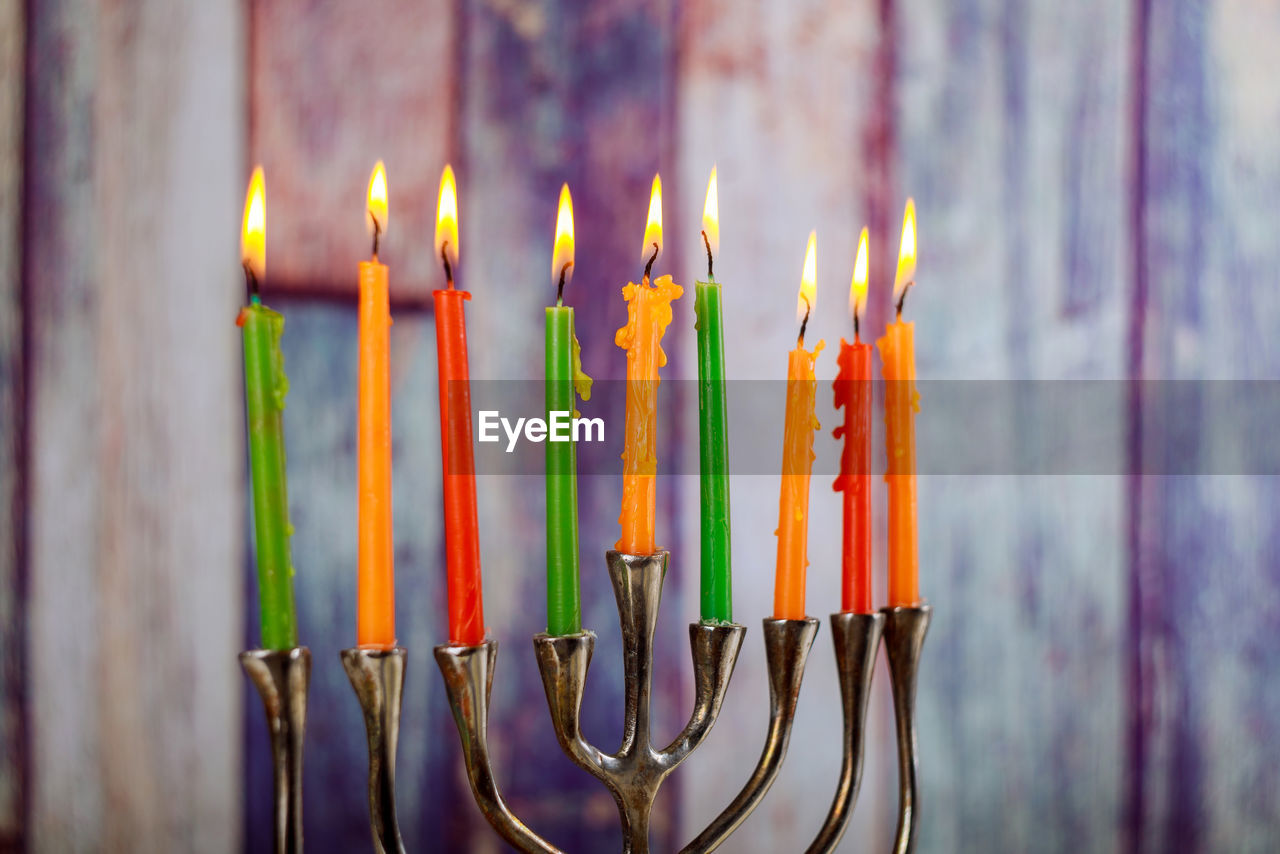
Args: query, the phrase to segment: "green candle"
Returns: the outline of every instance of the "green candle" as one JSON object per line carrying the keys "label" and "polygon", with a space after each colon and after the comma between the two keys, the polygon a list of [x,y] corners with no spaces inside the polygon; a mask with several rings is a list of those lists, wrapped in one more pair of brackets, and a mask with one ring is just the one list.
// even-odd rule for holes
{"label": "green candle", "polygon": [[255,170],[246,203],[243,260],[252,295],[248,306],[242,309],[237,321],[243,332],[246,398],[261,625],[261,647],[279,651],[297,646],[289,537],[293,531],[289,521],[282,415],[288,386],[280,344],[284,323],[282,315],[262,305],[256,291],[264,270],[265,205],[261,168]]}
{"label": "green candle", "polygon": [[575,415],[575,392],[585,400],[590,397],[591,379],[581,371],[580,350],[575,334],[573,309],[563,306],[563,288],[572,274],[574,249],[571,201],[566,184],[561,190],[552,267],[554,281],[558,282],[556,305],[546,309],[544,386],[546,417],[550,429],[545,449],[547,612],[547,633],[555,637],[581,632],[576,456],[571,425],[565,423]]}
{"label": "green candle", "polygon": [[708,260],[708,282],[697,282],[695,300],[698,358],[701,538],[701,618],[704,623],[732,623],[730,517],[726,402],[725,397],[721,287],[713,277],[713,253],[718,247],[718,224],[716,174],[713,167],[709,183],[703,221],[703,234]]}

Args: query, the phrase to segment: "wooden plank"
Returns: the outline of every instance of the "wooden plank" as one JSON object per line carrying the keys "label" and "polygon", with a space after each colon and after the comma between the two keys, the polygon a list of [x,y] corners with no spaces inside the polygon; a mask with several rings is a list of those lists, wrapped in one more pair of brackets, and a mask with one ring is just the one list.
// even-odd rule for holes
{"label": "wooden plank", "polygon": [[[462,23],[457,161],[461,193],[463,276],[476,297],[469,308],[474,378],[541,382],[543,309],[554,297],[549,264],[559,184],[570,183],[575,208],[577,263],[566,301],[574,307],[585,369],[601,381],[625,377],[625,359],[613,338],[626,316],[620,288],[641,275],[639,252],[651,179],[660,170],[666,184],[666,248],[658,270],[679,275],[691,241],[682,229],[674,146],[675,76],[673,6],[664,0],[608,0],[584,10],[559,2],[471,4]],[[487,619],[505,646],[490,729],[505,794],[529,824],[568,851],[618,848],[618,818],[611,798],[601,784],[571,764],[556,744],[528,638],[545,627],[545,565],[542,479],[495,474],[479,482]],[[584,733],[609,751],[621,741],[621,654],[616,610],[602,555],[618,539],[619,465],[615,457],[601,469],[582,468],[579,497],[583,621],[599,635],[584,708]],[[688,714],[692,681],[685,624],[696,617],[681,595],[681,579],[697,569],[675,527],[675,485],[666,478],[659,488],[658,540],[676,555],[666,582],[655,653],[654,738],[675,736]],[[685,784],[678,774],[666,783],[651,837],[656,851],[678,848],[675,822]],[[669,377],[685,351],[676,331],[692,323],[691,289],[668,336]],[[460,851],[493,835],[471,810],[469,832],[453,839]],[[683,436],[669,417],[659,438],[660,454],[678,456]],[[598,396],[582,410],[598,416],[604,404]],[[620,430],[620,412],[607,413]]]}
{"label": "wooden plank", "polygon": [[[355,641],[356,552],[355,473],[357,317],[351,308],[287,300],[273,305],[287,317],[283,344],[290,389],[285,418],[300,641],[312,650],[314,661],[308,720],[306,836],[336,850],[361,850],[369,843],[367,802],[364,785],[367,754],[360,709],[338,659],[339,651]],[[430,321],[420,313],[396,312],[392,348],[394,483],[399,641],[409,650],[397,768],[401,827],[408,848],[423,850],[443,846],[471,794],[457,787],[453,747],[458,740],[430,648],[445,641],[444,578],[437,555],[441,536],[435,376],[434,334]],[[265,727],[257,697],[246,696],[245,842],[249,851],[270,851],[271,768]],[[255,597],[252,563],[244,567],[245,588]],[[245,643],[253,642],[257,630],[248,626]]]}
{"label": "wooden plank", "polygon": [[398,301],[428,301],[439,268],[431,250],[439,175],[456,130],[454,69],[456,44],[455,3],[445,0],[377,0],[357,4],[288,2],[250,3],[250,156],[265,168],[270,206],[270,289],[321,295],[354,295],[357,281],[348,274],[353,259],[367,257],[369,242],[363,222],[367,183],[375,161],[382,158],[388,171],[390,220],[383,258],[396,267],[392,296]]}
{"label": "wooden plank", "polygon": [[19,0],[0,0],[0,521],[10,533],[0,541],[0,652],[0,850],[20,850],[23,846],[27,760],[23,723],[23,620],[20,545],[25,516],[20,498],[22,466],[23,372],[21,296],[22,266],[21,238],[22,209],[25,10]]}
{"label": "wooden plank", "polygon": [[234,2],[116,4],[70,0],[31,5],[31,52],[45,60],[32,66],[27,180],[31,211],[26,244],[30,312],[32,401],[28,636],[33,766],[39,769],[30,786],[30,843],[35,851],[150,850],[231,850],[239,840],[238,743],[241,678],[235,659],[241,622],[238,564],[242,548],[242,417],[236,403],[238,348],[232,320],[239,295],[236,236],[244,174],[241,158],[239,8]]}
{"label": "wooden plank", "polygon": [[[1129,116],[1130,12],[1126,4],[1099,2],[1051,6],[982,2],[962,7],[910,0],[896,12],[899,193],[914,195],[919,213],[919,284],[907,301],[906,315],[917,323],[919,373],[926,380],[1049,380],[1123,377],[1127,212]],[[1023,408],[1036,387],[1018,384],[1006,397],[998,420],[1015,425],[1017,437],[988,476],[923,477],[920,485],[921,589],[938,603],[921,673],[922,851],[1112,851],[1118,846],[1122,769],[1113,751],[1122,741],[1125,564],[1122,479],[1104,476],[1007,476],[1051,463],[1053,452]],[[1073,423],[1110,438],[1116,460],[1122,451],[1123,411],[1074,413]],[[920,421],[964,429],[958,413],[936,412],[925,389]],[[892,786],[897,773],[890,768],[879,775],[882,786]]]}
{"label": "wooden plank", "polygon": [[[1280,831],[1280,807],[1267,793],[1275,790],[1280,690],[1266,677],[1277,668],[1274,615],[1280,601],[1274,564],[1276,484],[1271,476],[1215,477],[1226,459],[1242,460],[1243,471],[1252,471],[1263,436],[1242,442],[1224,432],[1230,425],[1208,395],[1228,406],[1246,406],[1248,389],[1223,382],[1189,387],[1201,404],[1175,407],[1157,382],[1142,387],[1138,440],[1143,462],[1157,472],[1188,463],[1197,477],[1135,479],[1133,548],[1138,570],[1133,590],[1132,717],[1130,723],[1129,848],[1136,851],[1270,851]],[[1280,351],[1270,333],[1280,302],[1274,283],[1279,254],[1273,228],[1280,215],[1280,170],[1273,153],[1280,122],[1280,95],[1270,83],[1280,72],[1280,61],[1269,48],[1280,34],[1280,6],[1223,1],[1174,11],[1154,3],[1149,8],[1142,79],[1147,95],[1141,126],[1140,289],[1135,292],[1135,377],[1146,380],[1272,379],[1280,368]]]}
{"label": "wooden plank", "polygon": [[[766,475],[781,459],[746,460],[743,448],[758,447],[780,455],[782,421],[761,417],[782,407],[787,352],[795,342],[794,309],[808,231],[818,230],[818,310],[809,324],[809,341],[827,340],[817,365],[822,432],[814,445],[818,458],[810,499],[809,613],[824,621],[839,605],[839,498],[831,489],[831,461],[838,458],[829,390],[840,336],[853,337],[846,306],[859,229],[872,215],[868,201],[882,170],[892,166],[863,128],[878,93],[873,74],[880,55],[879,12],[874,2],[840,3],[824,0],[743,6],[712,0],[684,5],[680,24],[678,219],[687,281],[706,277],[698,232],[708,172],[717,163],[722,245],[714,270],[724,285],[725,346],[730,395],[752,418],[731,419],[734,580],[734,614],[749,630],[724,709],[710,739],[680,772],[684,783],[680,843],[690,840],[729,802],[756,764],[767,721],[767,684],[760,620],[772,612],[778,474]],[[838,775],[840,708],[831,641],[824,630],[811,653],[788,760],[766,800],[725,849],[751,853],[802,849],[825,818]],[[869,850],[888,847],[884,819],[870,818],[891,809],[873,754],[851,838]],[[689,566],[698,566],[698,482],[690,477],[681,496]],[[696,401],[686,411],[693,460],[687,471],[696,472]],[[686,315],[677,329],[693,352],[693,318]],[[686,575],[686,595],[696,604],[697,572]],[[685,378],[697,377],[692,358],[678,366]]]}

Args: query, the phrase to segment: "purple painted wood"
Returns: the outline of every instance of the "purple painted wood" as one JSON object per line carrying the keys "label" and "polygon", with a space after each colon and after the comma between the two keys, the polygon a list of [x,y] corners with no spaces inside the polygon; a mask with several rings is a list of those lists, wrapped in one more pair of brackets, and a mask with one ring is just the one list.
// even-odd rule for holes
{"label": "purple painted wood", "polygon": [[[1267,851],[1280,833],[1280,732],[1280,689],[1270,677],[1280,665],[1275,639],[1280,587],[1275,565],[1277,488],[1273,477],[1213,477],[1223,459],[1251,460],[1250,446],[1223,445],[1213,398],[1229,400],[1248,391],[1210,381],[1174,405],[1156,382],[1141,388],[1133,460],[1156,472],[1187,463],[1201,476],[1135,479],[1131,548],[1134,556],[1127,842],[1134,851]],[[1133,372],[1137,380],[1274,379],[1280,369],[1280,350],[1271,331],[1280,308],[1275,271],[1280,260],[1274,225],[1280,218],[1280,171],[1274,151],[1280,124],[1280,93],[1260,81],[1276,79],[1280,64],[1272,47],[1280,33],[1280,16],[1270,7],[1220,2],[1177,8],[1145,3],[1139,160],[1141,168]]]}
{"label": "purple painted wood", "polygon": [[[621,287],[642,275],[640,253],[651,178],[661,169],[665,187],[665,250],[657,270],[677,273],[686,241],[674,186],[674,43],[670,3],[611,1],[580,7],[569,4],[472,4],[464,12],[458,72],[460,121],[455,147],[460,185],[464,280],[475,295],[470,311],[473,378],[542,381],[542,310],[555,299],[550,267],[556,201],[561,182],[569,182],[574,201],[577,261],[565,302],[574,306],[585,371],[600,380],[625,376],[625,356],[614,344],[614,331],[626,322]],[[514,808],[533,828],[568,850],[609,850],[619,847],[617,811],[600,783],[571,764],[556,744],[529,642],[531,634],[545,629],[545,556],[541,478],[496,477],[479,482],[488,618],[504,648],[494,688],[491,732],[501,780]],[[584,705],[584,732],[593,743],[612,751],[621,740],[621,653],[616,609],[602,555],[617,540],[618,477],[585,474],[580,480],[583,623],[599,635]],[[676,555],[665,585],[655,663],[655,738],[676,735],[688,710],[690,677],[685,624],[697,616],[684,607],[680,580],[696,567],[696,556],[683,553],[676,535],[673,484],[664,478],[659,494],[658,540]],[[665,785],[651,835],[656,850],[676,849],[680,774]],[[677,456],[683,440],[669,409],[659,439],[660,454]],[[667,376],[672,376],[684,347],[669,334]],[[455,843],[475,845],[493,833],[483,825]],[[691,315],[691,299],[676,304],[681,319]],[[610,423],[621,424],[621,413],[610,413]],[[585,402],[583,413],[600,414]]]}

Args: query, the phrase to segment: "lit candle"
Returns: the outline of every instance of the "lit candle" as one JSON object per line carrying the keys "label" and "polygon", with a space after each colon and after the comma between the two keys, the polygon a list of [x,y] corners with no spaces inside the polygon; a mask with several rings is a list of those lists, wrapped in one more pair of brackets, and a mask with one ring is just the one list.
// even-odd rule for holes
{"label": "lit candle", "polygon": [[730,517],[723,331],[721,307],[721,285],[714,278],[714,257],[719,245],[717,183],[714,166],[710,176],[704,208],[702,234],[707,254],[707,282],[697,282],[695,302],[698,356],[701,537],[701,617],[704,622],[732,622]]}
{"label": "lit candle", "polygon": [[646,264],[641,284],[629,283],[622,290],[628,309],[628,322],[616,332],[615,343],[627,351],[626,413],[623,458],[623,495],[620,514],[621,536],[616,545],[619,551],[630,554],[646,555],[655,554],[656,453],[658,370],[667,361],[660,344],[663,333],[672,320],[671,303],[682,294],[682,288],[665,275],[651,282],[652,267],[662,251],[661,180],[656,174],[653,183],[642,252]]}
{"label": "lit candle", "polygon": [[449,638],[451,644],[476,646],[485,640],[474,465],[473,434],[464,304],[472,296],[466,291],[455,289],[454,277],[459,258],[457,196],[453,169],[446,164],[441,180],[438,202],[435,249],[444,266],[447,288],[433,292],[437,341],[442,451],[442,469],[446,549]]}
{"label": "lit candle", "polygon": [[889,492],[889,570],[888,597],[890,607],[912,607],[921,603],[918,581],[917,504],[915,462],[914,415],[919,409],[919,396],[915,385],[914,324],[901,320],[906,291],[913,285],[916,266],[916,232],[914,202],[907,199],[893,296],[896,306],[896,320],[888,325],[885,335],[877,341],[885,384],[885,408],[887,471],[885,476]]}
{"label": "lit candle", "polygon": [[814,365],[824,343],[820,340],[810,352],[804,348],[805,328],[816,302],[816,233],[810,232],[797,306],[800,329],[796,346],[789,356],[780,496],[774,619],[805,619],[805,586],[807,563],[807,536],[809,489],[813,458],[814,431],[820,427],[815,415],[816,391]]}
{"label": "lit candle", "polygon": [[280,344],[284,323],[283,316],[260,303],[260,286],[265,276],[265,193],[263,172],[260,166],[253,171],[246,198],[242,236],[242,262],[249,294],[249,304],[241,309],[237,321],[243,335],[246,407],[249,445],[260,613],[261,647],[273,650],[289,649],[298,645],[292,579],[285,448],[282,419],[288,385]]}
{"label": "lit candle", "polygon": [[842,339],[838,359],[838,373],[834,385],[834,406],[844,408],[844,421],[833,430],[835,438],[844,440],[839,474],[832,487],[843,494],[842,539],[842,612],[872,613],[870,469],[871,460],[872,358],[873,346],[860,340],[860,320],[865,314],[868,286],[868,231],[863,227],[859,240],[850,295],[850,303],[855,339],[852,344]]}
{"label": "lit candle", "polygon": [[[578,634],[581,630],[576,447],[571,434],[568,441],[546,441],[545,446],[547,617],[547,634],[555,636]],[[556,303],[545,310],[545,369],[544,390],[547,423],[554,424],[557,412],[560,418],[571,417],[575,410],[575,392],[585,400],[589,399],[592,381],[581,369],[580,348],[574,331],[574,309],[563,305],[564,289],[572,277],[574,261],[574,236],[572,206],[568,185],[561,188],[555,231],[551,281],[557,284]]]}
{"label": "lit candle", "polygon": [[372,259],[359,263],[359,350],[358,373],[358,593],[357,642],[361,647],[390,648],[395,646],[394,554],[392,513],[390,397],[389,366],[389,329],[392,323],[389,309],[388,268],[378,261],[379,243],[387,228],[389,212],[386,173],[381,160],[374,167],[369,184],[366,221],[372,239]]}

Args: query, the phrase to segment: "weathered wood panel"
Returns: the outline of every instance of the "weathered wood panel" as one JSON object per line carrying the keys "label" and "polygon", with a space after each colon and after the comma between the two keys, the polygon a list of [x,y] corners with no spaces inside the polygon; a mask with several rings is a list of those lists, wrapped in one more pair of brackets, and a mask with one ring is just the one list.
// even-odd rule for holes
{"label": "weathered wood panel", "polygon": [[[559,185],[567,180],[573,193],[578,257],[566,302],[574,306],[585,369],[600,380],[625,377],[625,355],[614,343],[614,333],[627,319],[620,288],[643,272],[639,253],[652,175],[661,170],[665,183],[665,249],[658,269],[679,275],[686,248],[694,249],[675,191],[673,9],[668,0],[612,0],[581,8],[559,2],[471,4],[465,14],[459,78],[461,111],[457,152],[462,200],[463,274],[475,297],[470,310],[474,378],[541,381],[543,309],[555,298],[549,263]],[[528,638],[545,628],[545,555],[542,480],[538,477],[492,476],[479,482],[488,621],[506,647],[495,689],[491,728],[505,790],[529,824],[569,850],[609,850],[619,845],[617,813],[602,785],[570,763],[556,744]],[[602,555],[618,539],[619,478],[584,473],[579,486],[583,625],[599,633],[584,709],[584,732],[595,743],[610,751],[621,741],[621,652],[616,610]],[[656,649],[655,737],[674,736],[685,721],[692,679],[684,625],[695,617],[680,594],[681,579],[697,568],[675,529],[674,483],[660,483],[658,540],[676,556],[668,575]],[[684,783],[678,774],[667,782],[651,835],[656,851],[677,848],[675,820]],[[681,432],[664,419],[660,454],[678,454]],[[677,327],[692,321],[692,291],[677,305]],[[667,346],[672,371],[681,362],[682,343]],[[582,411],[601,415],[599,397]],[[620,413],[609,413],[611,423],[620,429]],[[482,826],[472,844],[491,831]]]}
{"label": "weathered wood panel", "polygon": [[23,845],[26,754],[23,726],[23,657],[20,546],[25,515],[20,498],[22,465],[23,369],[21,300],[21,191],[22,179],[25,40],[24,5],[18,0],[0,0],[0,524],[6,533],[0,539],[0,850],[19,849]]}
{"label": "weathered wood panel", "polygon": [[354,295],[357,281],[348,273],[352,260],[369,254],[363,206],[374,161],[382,159],[387,167],[390,202],[389,234],[399,235],[398,252],[386,247],[397,274],[391,285],[395,300],[428,301],[439,270],[431,248],[438,180],[458,122],[455,71],[458,43],[453,0],[379,0],[357,3],[318,3],[290,0],[250,3],[250,154],[265,169],[270,207],[270,266],[272,289]]}
{"label": "weathered wood panel", "polygon": [[31,734],[30,843],[35,851],[160,850],[231,851],[239,839],[238,779],[240,594],[242,426],[237,391],[238,346],[232,322],[240,289],[235,259],[242,187],[239,6],[230,2],[114,4],[72,0],[30,4],[31,68],[26,252],[31,366],[30,588],[27,638]]}
{"label": "weathered wood panel", "polygon": [[[735,447],[781,448],[781,422],[759,419],[773,406],[758,396],[774,390],[777,411],[783,403],[787,351],[793,348],[797,329],[794,313],[808,231],[817,229],[818,310],[809,323],[809,341],[826,340],[827,349],[818,358],[819,416],[824,428],[815,445],[819,460],[811,487],[808,612],[824,622],[839,606],[839,496],[831,491],[833,465],[840,450],[829,434],[833,424],[830,387],[840,335],[853,337],[846,304],[859,230],[870,216],[868,201],[885,162],[863,128],[877,97],[875,70],[881,45],[877,4],[816,1],[782,4],[742,4],[704,0],[683,6],[680,25],[678,229],[672,238],[687,245],[682,268],[688,281],[706,277],[705,255],[700,250],[700,218],[708,172],[717,163],[722,245],[714,269],[724,288],[726,370],[729,381],[771,380],[775,383],[740,383],[728,392],[756,418],[732,420],[730,442]],[[685,783],[681,843],[693,838],[730,801],[755,766],[764,737],[768,708],[761,620],[772,613],[779,476],[738,473],[732,475],[734,616],[749,629],[723,714],[709,740],[681,771]],[[831,640],[824,629],[811,652],[788,759],[768,798],[724,849],[748,852],[799,850],[811,840],[826,814],[839,772],[840,707]],[[867,849],[887,848],[889,799],[875,770],[889,742],[873,739],[864,794],[849,838]],[[697,603],[698,482],[690,477],[682,494],[689,601]],[[696,402],[687,409],[688,471],[697,472]],[[691,312],[677,319],[676,329],[693,353],[694,319]],[[693,358],[676,365],[682,377],[697,377]],[[781,464],[780,449],[776,458],[752,470],[762,472]],[[877,284],[885,280],[876,258]],[[885,303],[877,288],[871,302]]]}
{"label": "weathered wood panel", "polygon": [[[287,318],[283,344],[290,389],[285,418],[300,641],[311,649],[314,660],[308,721],[306,836],[333,850],[361,850],[369,845],[366,775],[367,755],[360,709],[338,658],[339,650],[354,645],[356,597],[356,415],[357,319],[354,308],[273,300]],[[395,312],[392,340],[394,495],[399,641],[409,649],[398,763],[400,820],[407,848],[466,850],[451,843],[471,795],[458,787],[454,766],[457,739],[430,647],[445,640],[444,579],[438,558],[441,527],[438,511],[440,475],[434,335],[430,320],[412,312]],[[266,731],[257,697],[245,696],[247,781],[245,788],[246,846],[250,851],[270,851],[271,773]],[[251,615],[256,594],[251,562],[243,570]],[[257,628],[247,627],[245,644],[256,641]]]}
{"label": "weathered wood panel", "polygon": [[1273,47],[1280,36],[1280,5],[1217,2],[1177,8],[1149,3],[1141,77],[1146,97],[1141,113],[1140,242],[1133,310],[1136,379],[1209,380],[1176,408],[1155,382],[1139,387],[1134,456],[1159,472],[1185,464],[1202,476],[1135,478],[1130,686],[1133,716],[1129,723],[1128,843],[1133,851],[1269,851],[1279,835],[1280,691],[1271,677],[1280,665],[1275,639],[1280,580],[1276,567],[1275,478],[1213,476],[1227,460],[1242,460],[1247,472],[1256,448],[1224,441],[1226,425],[1208,398],[1238,403],[1248,391],[1212,380],[1274,378],[1280,370],[1280,351],[1271,331],[1280,309],[1276,224],[1280,219],[1280,166],[1275,153],[1280,124],[1279,59]]}
{"label": "weathered wood panel", "polygon": [[[899,193],[918,202],[920,259],[918,285],[907,300],[906,316],[916,322],[920,376],[925,379],[1056,380],[1123,376],[1122,326],[1128,241],[1130,13],[1126,4],[1099,2],[1054,5],[987,2],[959,5],[910,0],[896,8]],[[1002,449],[1003,466],[986,476],[926,477],[920,482],[921,589],[938,602],[921,676],[922,851],[1115,851],[1122,777],[1124,598],[1123,482],[1119,477],[1010,476],[1050,461],[1052,453],[1020,408],[1022,387],[1015,387],[999,419],[1016,426],[1017,444]],[[1123,412],[1077,412],[1077,424],[1113,438],[1113,459],[1120,459]],[[967,429],[959,414],[932,410],[926,390],[920,417]],[[893,786],[892,769],[870,785]]]}

